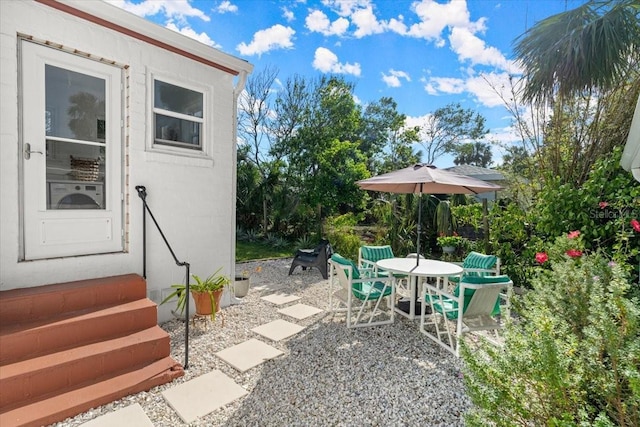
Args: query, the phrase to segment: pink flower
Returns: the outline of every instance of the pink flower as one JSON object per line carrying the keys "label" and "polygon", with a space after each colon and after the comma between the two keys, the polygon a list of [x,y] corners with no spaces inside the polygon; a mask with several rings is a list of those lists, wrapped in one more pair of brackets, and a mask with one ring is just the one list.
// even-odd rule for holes
{"label": "pink flower", "polygon": [[548,259],[548,255],[546,253],[542,252],[538,252],[535,256],[535,260],[540,264],[544,264]]}
{"label": "pink flower", "polygon": [[576,238],[580,235],[580,231],[579,230],[575,230],[568,233],[567,237],[569,238],[567,239],[572,239]]}
{"label": "pink flower", "polygon": [[599,201],[599,205],[600,209],[605,209],[608,205],[609,204],[605,201],[601,201],[600,203]]}
{"label": "pink flower", "polygon": [[636,232],[640,232],[640,222],[636,219],[632,219],[630,222],[631,225]]}
{"label": "pink flower", "polygon": [[572,258],[577,258],[581,256],[582,256],[582,251],[575,249],[570,249],[566,251],[566,253],[567,255]]}

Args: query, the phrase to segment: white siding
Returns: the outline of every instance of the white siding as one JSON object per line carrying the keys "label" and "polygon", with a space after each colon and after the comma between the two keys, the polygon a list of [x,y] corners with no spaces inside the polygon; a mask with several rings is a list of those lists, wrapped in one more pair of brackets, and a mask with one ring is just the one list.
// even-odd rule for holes
{"label": "white siding", "polygon": [[[32,1],[0,1],[0,99],[0,290],[121,274],[142,272],[142,204],[134,188],[137,184],[147,186],[149,204],[179,259],[190,262],[192,273],[206,276],[221,266],[227,274],[234,274],[234,171],[235,167],[234,120],[234,76],[228,73]],[[125,253],[19,262],[20,226],[20,154],[18,100],[18,33],[53,42],[125,65],[125,129],[124,137],[125,229],[129,236]],[[153,124],[150,106],[152,86],[150,72],[170,76],[173,81],[205,85],[208,89],[208,117],[204,144],[211,144],[207,155],[193,157],[150,151]],[[149,290],[159,290],[184,280],[184,269],[176,266],[149,218],[148,227],[147,280]],[[175,36],[175,46],[190,47],[200,53],[211,51],[210,60],[218,55],[227,67],[234,64],[233,58],[202,46],[168,30],[155,26],[153,30],[169,40]],[[121,18],[135,22],[145,28],[149,23],[104,3],[97,8],[109,11],[109,20]],[[160,320],[169,318],[169,307],[161,307]],[[247,72],[251,72],[251,64],[236,60]]]}

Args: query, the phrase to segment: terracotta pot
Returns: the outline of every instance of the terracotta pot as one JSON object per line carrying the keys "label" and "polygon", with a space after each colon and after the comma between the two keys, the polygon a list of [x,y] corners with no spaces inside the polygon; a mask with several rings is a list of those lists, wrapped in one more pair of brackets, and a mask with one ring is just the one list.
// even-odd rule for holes
{"label": "terracotta pot", "polygon": [[[196,314],[201,315],[211,315],[212,313],[211,294],[207,292],[203,292],[191,291],[193,297],[195,302],[196,308]],[[220,309],[220,300],[224,289],[221,289],[213,292],[213,296],[217,313]]]}

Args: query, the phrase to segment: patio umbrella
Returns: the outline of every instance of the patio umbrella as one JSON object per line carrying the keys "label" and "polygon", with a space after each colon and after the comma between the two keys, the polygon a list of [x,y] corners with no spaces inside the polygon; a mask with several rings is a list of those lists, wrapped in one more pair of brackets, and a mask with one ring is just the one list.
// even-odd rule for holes
{"label": "patio umbrella", "polygon": [[[363,190],[405,194],[410,193],[419,194],[419,203],[416,253],[420,254],[421,220],[422,194],[475,194],[500,190],[500,186],[474,178],[438,168],[432,165],[422,164],[418,164],[363,180],[356,182]],[[419,264],[420,257],[418,255],[416,264]]]}

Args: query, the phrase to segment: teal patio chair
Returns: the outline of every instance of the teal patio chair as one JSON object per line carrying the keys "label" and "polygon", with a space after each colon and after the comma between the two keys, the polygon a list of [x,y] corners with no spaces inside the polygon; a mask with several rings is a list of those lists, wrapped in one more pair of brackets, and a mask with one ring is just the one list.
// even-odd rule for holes
{"label": "teal patio chair", "polygon": [[[487,255],[472,251],[466,257],[462,263],[455,263],[462,266],[464,270],[463,272],[462,279],[470,277],[476,277],[495,276],[500,275],[500,258],[493,255]],[[450,276],[448,279],[451,284],[458,284],[460,281],[460,276]]]}
{"label": "teal patio chair", "polygon": [[[506,289],[506,312],[508,316],[513,283],[508,276],[468,276],[463,278],[451,294],[445,289],[425,283],[423,284],[422,297],[423,302],[420,326],[420,332],[459,358],[459,345],[464,334],[480,331],[494,331],[497,337],[497,331],[502,328],[502,323],[498,317],[501,309],[500,301],[502,293]],[[426,313],[427,304],[431,309],[431,314]],[[491,341],[497,343],[496,339]]]}
{"label": "teal patio chair", "polygon": [[366,245],[359,247],[358,266],[360,268],[369,268],[374,269],[376,268],[375,263],[380,260],[385,259],[394,258],[394,254],[392,249],[390,245],[375,246]]}
{"label": "teal patio chair", "polygon": [[[377,277],[375,269],[360,269],[351,261],[334,252],[329,262],[330,268],[329,280],[330,284],[330,294],[329,303],[331,311],[347,311],[347,327],[373,326],[393,323],[395,311],[392,304],[395,299],[395,278],[391,276]],[[334,307],[333,299],[335,295],[343,307]],[[340,286],[336,292],[332,291],[336,277]],[[385,305],[380,305],[386,297]]]}

